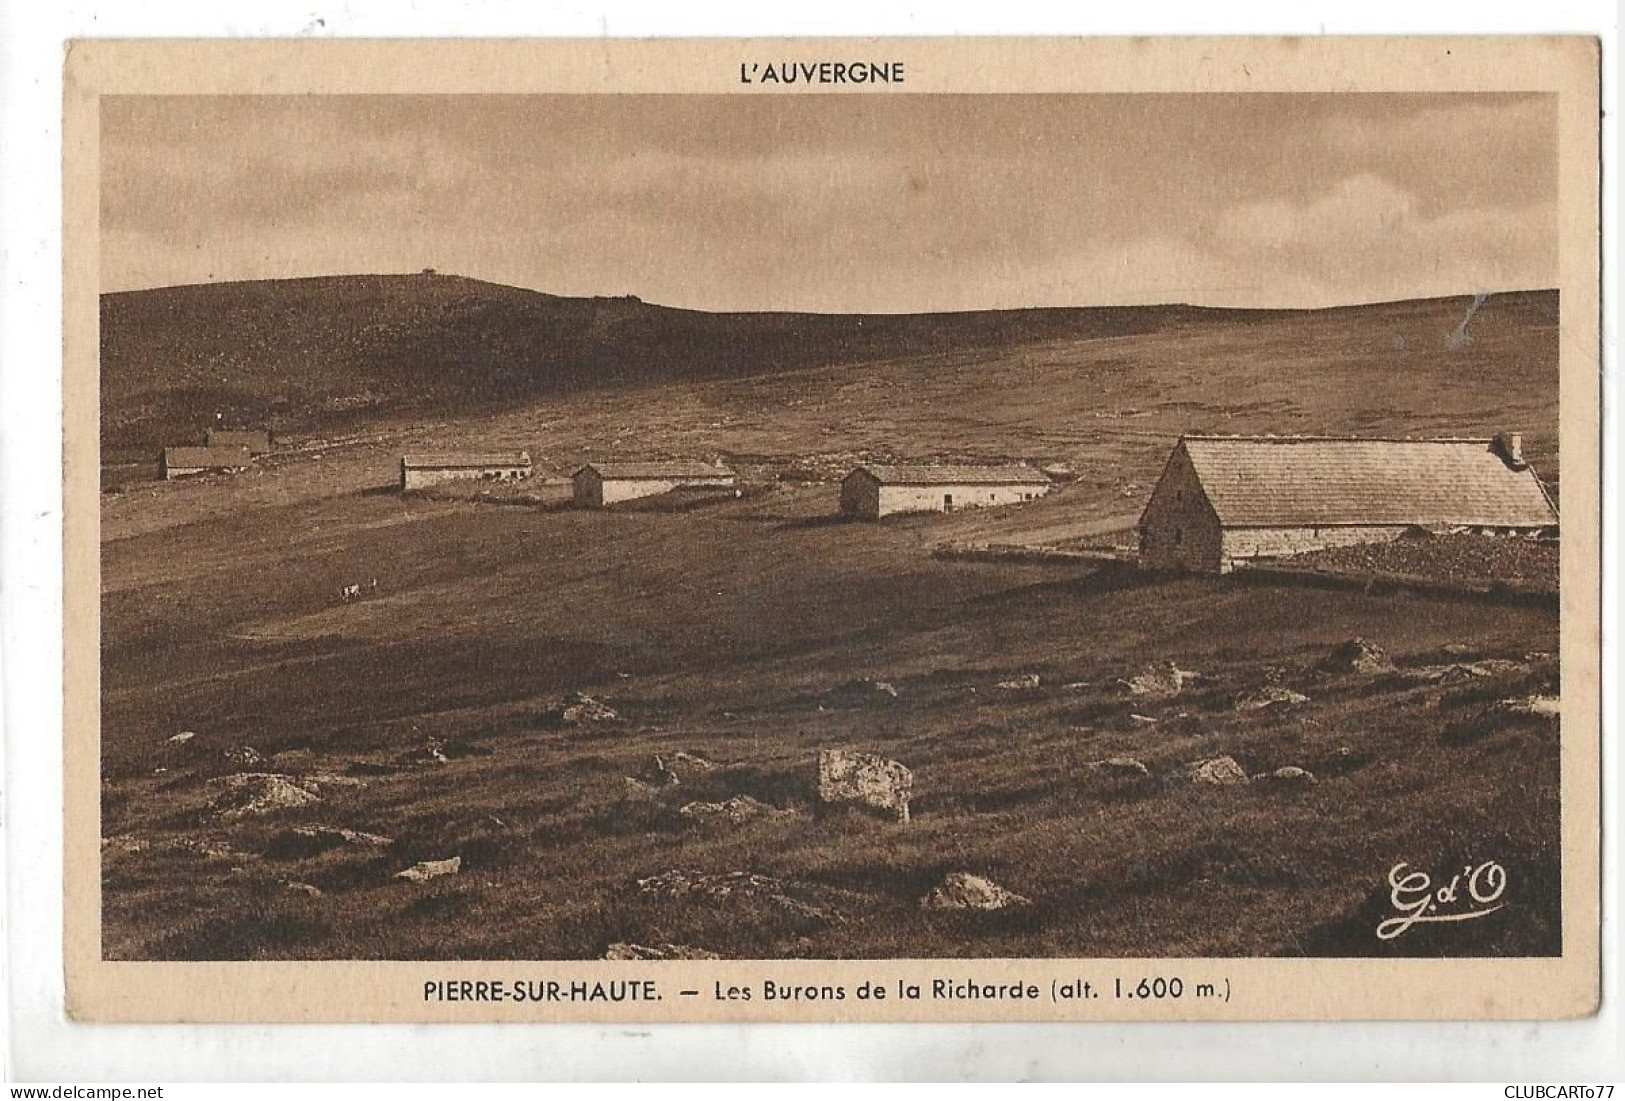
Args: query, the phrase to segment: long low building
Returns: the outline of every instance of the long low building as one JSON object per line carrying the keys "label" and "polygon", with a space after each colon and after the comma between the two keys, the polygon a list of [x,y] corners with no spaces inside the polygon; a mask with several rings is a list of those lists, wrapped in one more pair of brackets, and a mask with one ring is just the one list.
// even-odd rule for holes
{"label": "long low building", "polygon": [[403,491],[414,490],[459,480],[486,480],[507,481],[528,478],[532,470],[531,459],[527,451],[496,453],[455,453],[411,454],[402,457],[400,464],[400,484]]}
{"label": "long low building", "polygon": [[1415,529],[1525,535],[1555,534],[1559,518],[1548,494],[1523,456],[1521,435],[1509,434],[1491,439],[1421,440],[1343,437],[1242,437],[1186,435],[1174,447],[1139,522],[1141,562],[1153,568],[1227,572],[1236,562],[1393,539]]}
{"label": "long low building", "polygon": [[581,507],[600,508],[617,502],[658,495],[685,488],[733,488],[737,486],[737,475],[728,467],[697,462],[666,461],[662,462],[598,462],[586,464],[577,470],[572,477],[574,502]]}
{"label": "long low building", "polygon": [[1040,471],[1021,464],[995,466],[939,465],[867,465],[856,468],[843,480],[841,488],[841,510],[844,515],[867,519],[877,519],[897,513],[952,512],[960,509],[1015,504],[1045,496],[1053,486],[1051,479]]}
{"label": "long low building", "polygon": [[158,472],[160,479],[166,480],[209,473],[233,473],[247,468],[253,463],[249,451],[242,447],[216,447],[181,446],[164,448],[160,455]]}

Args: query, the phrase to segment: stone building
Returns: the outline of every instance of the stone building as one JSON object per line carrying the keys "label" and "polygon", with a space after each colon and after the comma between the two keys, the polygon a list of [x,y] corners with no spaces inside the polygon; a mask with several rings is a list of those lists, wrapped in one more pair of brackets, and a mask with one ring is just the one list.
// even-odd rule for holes
{"label": "stone building", "polygon": [[242,447],[211,447],[182,446],[163,448],[158,465],[159,478],[165,480],[208,473],[233,473],[251,466],[252,460],[247,449]]}
{"label": "stone building", "polygon": [[273,447],[270,431],[263,429],[211,429],[207,432],[206,443],[209,447],[243,448],[249,451],[251,456],[256,457],[270,453]]}
{"label": "stone building", "polygon": [[688,488],[736,488],[738,475],[726,466],[684,461],[662,461],[658,462],[596,462],[580,467],[572,477],[574,502],[581,507],[599,508],[618,502],[657,495]]}
{"label": "stone building", "polygon": [[531,474],[531,459],[527,451],[500,453],[446,453],[405,455],[400,462],[400,484],[403,491],[415,490],[457,480],[479,480],[508,481],[528,478]]}
{"label": "stone building", "polygon": [[940,465],[866,465],[856,468],[842,481],[840,503],[843,515],[873,520],[897,513],[950,512],[962,509],[1003,505],[1034,500],[1047,494],[1054,483],[1042,472],[1023,465],[987,466]]}
{"label": "stone building", "polygon": [[1511,434],[1489,439],[1418,440],[1385,438],[1184,436],[1173,449],[1139,522],[1141,564],[1154,568],[1227,572],[1236,561],[1293,554],[1324,548],[1389,540],[1415,529],[1525,535],[1555,534],[1559,522],[1556,511],[1542,484],[1523,457],[1521,435]]}

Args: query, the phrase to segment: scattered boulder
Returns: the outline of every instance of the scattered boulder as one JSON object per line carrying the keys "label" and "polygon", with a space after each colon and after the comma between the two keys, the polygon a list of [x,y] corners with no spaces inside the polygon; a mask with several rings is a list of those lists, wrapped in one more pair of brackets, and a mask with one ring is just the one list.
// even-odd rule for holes
{"label": "scattered boulder", "polygon": [[1526,672],[1529,667],[1521,663],[1500,659],[1485,659],[1479,661],[1420,666],[1405,670],[1404,675],[1407,680],[1418,683],[1450,685],[1511,674]]}
{"label": "scattered boulder", "polygon": [[317,786],[309,780],[300,780],[284,774],[266,773],[239,773],[215,779],[212,783],[225,789],[214,803],[214,809],[224,817],[238,817],[264,814],[308,805],[320,801]]}
{"label": "scattered boulder", "polygon": [[1150,771],[1147,766],[1136,758],[1119,756],[1093,762],[1094,768],[1114,778],[1129,780],[1150,778]]}
{"label": "scattered boulder", "polygon": [[679,814],[692,821],[703,824],[721,823],[740,824],[759,818],[787,813],[745,794],[739,794],[721,803],[699,801],[687,803],[679,809]]}
{"label": "scattered boulder", "polygon": [[989,911],[1032,904],[1030,899],[1010,891],[986,878],[963,872],[955,872],[947,875],[941,884],[925,895],[920,902],[921,908]]}
{"label": "scattered boulder", "polygon": [[146,850],[149,846],[147,841],[132,835],[125,834],[105,837],[102,841],[102,847],[104,851],[109,850],[122,853],[138,853]]}
{"label": "scattered boulder", "polygon": [[359,777],[328,772],[309,773],[304,779],[306,783],[322,786],[353,787],[366,787],[367,781]]}
{"label": "scattered boulder", "polygon": [[167,741],[171,743],[181,744],[189,741],[196,737],[195,731],[182,731],[168,738]]}
{"label": "scattered boulder", "polygon": [[247,766],[252,766],[264,763],[265,757],[251,746],[229,747],[223,754],[224,758],[232,763]]}
{"label": "scattered boulder", "polygon": [[1529,663],[1507,659],[1495,658],[1484,658],[1468,663],[1464,663],[1461,667],[1470,677],[1479,678],[1519,675],[1530,671]]}
{"label": "scattered boulder", "polygon": [[1561,713],[1561,701],[1559,697],[1533,695],[1528,697],[1501,701],[1498,707],[1511,713],[1538,716],[1544,718],[1559,718]]}
{"label": "scattered boulder", "polygon": [[647,946],[622,942],[610,944],[603,958],[608,961],[712,960],[722,959],[718,954],[702,949],[684,945],[666,944]]}
{"label": "scattered boulder", "polygon": [[417,882],[460,872],[461,856],[454,856],[443,860],[423,861],[394,874],[394,878]]}
{"label": "scattered boulder", "polygon": [[409,764],[448,764],[450,760],[445,751],[445,742],[441,739],[430,739],[422,746],[414,750],[408,751],[399,759],[403,762]]}
{"label": "scattered boulder", "polygon": [[1249,778],[1245,771],[1233,757],[1221,756],[1191,763],[1187,768],[1187,776],[1192,782],[1213,785],[1230,785],[1247,783]]}
{"label": "scattered boulder", "polygon": [[657,755],[649,758],[636,778],[654,788],[674,786],[685,780],[691,780],[715,770],[717,766],[712,762],[700,756],[682,750],[668,755]]}
{"label": "scattered boulder", "polygon": [[1298,766],[1285,766],[1270,772],[1262,773],[1252,777],[1253,781],[1277,787],[1304,787],[1316,785],[1317,781],[1313,773]]}
{"label": "scattered boulder", "polygon": [[1144,715],[1137,713],[1129,713],[1128,718],[1130,725],[1146,726],[1155,725],[1158,720],[1154,717]]}
{"label": "scattered boulder", "polygon": [[650,800],[657,797],[662,788],[635,777],[624,777],[625,794],[630,799],[638,801]]}
{"label": "scattered boulder", "polygon": [[322,897],[324,893],[321,889],[312,884],[296,881],[287,881],[282,885],[289,891],[306,895],[313,898]]}
{"label": "scattered boulder", "polygon": [[1196,678],[1198,674],[1180,669],[1172,660],[1147,665],[1141,672],[1121,682],[1131,695],[1152,699],[1170,698],[1179,694],[1187,682]]}
{"label": "scattered boulder", "polygon": [[854,804],[871,810],[888,813],[902,823],[908,823],[913,776],[910,769],[898,762],[867,753],[825,749],[819,754],[817,798],[822,805]]}
{"label": "scattered boulder", "polygon": [[1324,671],[1336,673],[1380,674],[1394,671],[1395,667],[1381,648],[1359,637],[1355,637],[1337,645],[1322,661],[1320,666]]}
{"label": "scattered boulder", "polygon": [[1025,691],[1034,690],[1040,687],[1041,679],[1038,673],[1026,673],[997,683],[993,686],[997,689],[1005,691]]}
{"label": "scattered boulder", "polygon": [[714,770],[718,767],[715,763],[701,756],[684,751],[677,751],[666,758],[667,766],[682,780],[689,780]]}
{"label": "scattered boulder", "polygon": [[271,838],[265,847],[264,855],[273,859],[303,859],[348,845],[367,848],[382,848],[394,843],[392,838],[366,832],[331,826],[292,827],[281,831]]}
{"label": "scattered boulder", "polygon": [[559,719],[566,724],[575,725],[614,722],[619,720],[619,714],[603,702],[589,695],[577,693],[568,701],[562,704],[557,712]]}
{"label": "scattered boulder", "polygon": [[168,842],[166,848],[206,859],[227,859],[240,858],[248,855],[239,852],[227,841],[222,838],[189,838]]}
{"label": "scattered boulder", "polygon": [[725,902],[731,900],[758,900],[768,902],[801,916],[823,920],[839,917],[817,889],[810,885],[747,872],[708,873],[680,870],[672,870],[635,881],[640,892],[676,899],[693,898]]}
{"label": "scattered boulder", "polygon": [[1309,697],[1283,685],[1272,683],[1267,683],[1254,691],[1243,695],[1237,699],[1235,706],[1237,710],[1252,711],[1274,708],[1290,708],[1308,702]]}

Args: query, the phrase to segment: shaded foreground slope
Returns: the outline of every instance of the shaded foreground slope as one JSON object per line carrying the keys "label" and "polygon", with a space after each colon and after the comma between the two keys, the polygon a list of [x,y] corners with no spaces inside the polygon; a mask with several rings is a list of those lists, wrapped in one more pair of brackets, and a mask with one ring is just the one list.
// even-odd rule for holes
{"label": "shaded foreground slope", "polygon": [[[104,937],[117,958],[598,957],[615,941],[688,944],[730,957],[1357,954],[1544,954],[1558,950],[1557,722],[1503,710],[1499,701],[1556,691],[1556,615],[1468,601],[1246,586],[1215,578],[1126,584],[1071,569],[941,562],[921,552],[936,522],[926,517],[885,525],[801,523],[812,490],[785,488],[761,498],[675,512],[578,513],[363,496],[302,507],[297,527],[277,512],[133,537],[110,547],[104,647]],[[1507,866],[1516,900],[1502,916],[1389,944],[1370,936],[1393,863],[1440,869],[1489,858]],[[814,813],[815,752],[829,745],[880,751],[917,771],[913,825]],[[772,876],[813,910],[745,897],[724,905],[641,890],[638,882],[670,872]],[[1034,904],[990,914],[932,914],[918,900],[951,870],[987,875]],[[1320,780],[1309,788],[1209,787],[1180,780],[1187,763],[1221,754],[1253,773],[1297,765]],[[224,777],[269,772],[314,785],[317,801],[235,816]],[[695,823],[681,807],[742,794],[783,812],[738,826]],[[1372,674],[1321,669],[1330,649],[1356,634],[1389,651],[1396,669]],[[1166,659],[1202,676],[1173,698],[1135,697],[1121,681]],[[651,795],[625,782],[681,750],[718,766]],[[579,690],[605,700],[619,720],[575,725],[559,721],[556,701]],[[1288,684],[1309,698],[1299,706],[1248,708],[1237,703],[1266,683]],[[462,858],[459,873],[416,885],[392,877],[414,861]],[[1145,763],[1148,778],[1123,784],[1095,763],[1124,755]],[[337,586],[372,571],[378,595],[345,604]],[[374,845],[311,840],[317,826],[380,836]],[[889,682],[897,695],[853,690],[865,677]],[[1036,689],[997,687],[1032,672]]]}

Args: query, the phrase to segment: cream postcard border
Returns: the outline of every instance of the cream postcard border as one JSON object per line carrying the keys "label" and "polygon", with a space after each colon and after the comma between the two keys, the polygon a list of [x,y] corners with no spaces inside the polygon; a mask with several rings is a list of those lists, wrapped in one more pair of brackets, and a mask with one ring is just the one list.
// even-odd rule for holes
{"label": "cream postcard border", "polygon": [[[1590,1015],[1599,998],[1600,600],[1599,91],[1598,42],[1587,37],[1317,38],[502,40],[79,40],[69,46],[64,79],[64,947],[68,1013],[81,1020],[320,1022],[379,1021],[971,1021],[1377,1019],[1546,1019]],[[183,963],[113,962],[100,959],[98,321],[99,95],[486,93],[853,94],[850,87],[770,91],[738,84],[739,62],[764,55],[805,60],[855,56],[904,62],[907,83],[857,94],[1255,92],[1548,92],[1559,96],[1560,424],[1565,503],[1561,569],[1563,956],[1537,959],[1345,960],[1331,959],[615,962],[547,961]],[[675,990],[772,978],[784,982],[928,981],[934,977],[1048,984],[1082,975],[1098,984],[1169,975],[1215,984],[1230,996],[1196,1001],[1002,1002],[903,1000],[762,1004],[670,997]],[[615,1004],[425,1002],[421,990],[428,979],[653,979],[667,995],[664,1001]]]}

